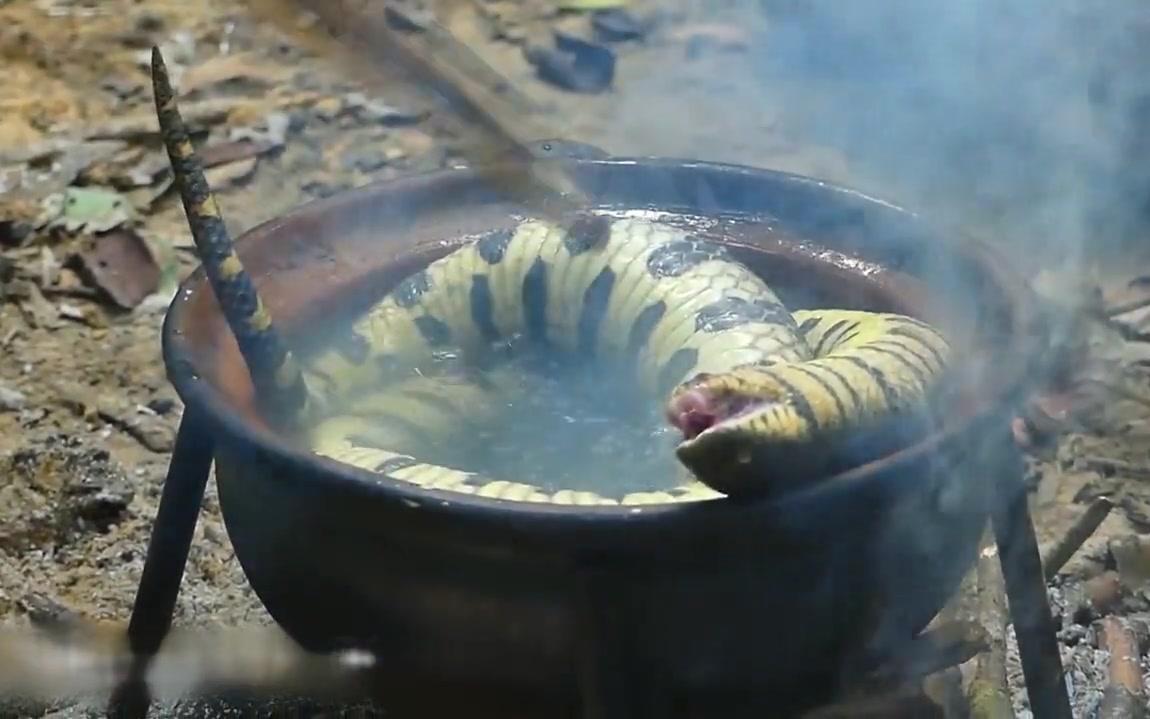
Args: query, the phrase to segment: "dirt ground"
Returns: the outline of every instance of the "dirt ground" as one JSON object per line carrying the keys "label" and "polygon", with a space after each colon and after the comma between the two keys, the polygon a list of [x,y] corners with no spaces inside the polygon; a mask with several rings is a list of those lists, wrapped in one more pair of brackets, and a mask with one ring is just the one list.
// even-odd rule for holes
{"label": "dirt ground", "polygon": [[[465,138],[425,97],[404,85],[365,87],[325,61],[303,54],[274,29],[254,23],[238,2],[0,1],[0,42],[5,80],[0,86],[0,582],[0,616],[14,623],[69,611],[97,620],[123,620],[130,608],[181,408],[160,361],[159,328],[176,283],[197,264],[155,133],[146,55],[153,43],[162,44],[187,118],[207,134],[212,181],[234,234],[304,202],[368,182],[445,165]],[[1088,356],[1074,363],[1073,381],[1045,398],[1019,440],[1029,443],[1034,512],[1044,548],[1059,540],[1093,500],[1109,496],[1116,506],[1050,587],[1063,629],[1060,638],[1078,717],[1094,716],[1107,684],[1108,651],[1097,648],[1097,618],[1120,615],[1140,638],[1141,672],[1150,672],[1146,653],[1150,619],[1150,342],[1138,334],[1148,320],[1138,311],[1115,316],[1119,330],[1092,323]],[[693,23],[690,2],[650,42],[614,44],[619,61],[613,90],[596,94],[569,93],[537,79],[514,43],[492,38],[491,21],[480,22],[475,7],[500,7],[495,26],[512,37],[532,23],[537,3],[445,4],[446,24],[519,87],[551,107],[558,134],[626,154],[669,154],[766,166],[856,185],[866,184],[842,152],[802,140],[770,91],[733,73],[726,88],[714,80],[744,60],[749,29],[723,21],[723,11]],[[178,623],[235,625],[270,622],[236,563],[210,486],[177,608]],[[1100,308],[1150,296],[1150,264],[1083,278],[1037,266],[1020,267],[1055,298],[1079,297],[1069,287],[1101,288]],[[584,32],[588,15],[538,12],[542,25]],[[1027,713],[1016,657],[1009,655],[1013,700],[1019,717]],[[740,94],[746,112],[714,112],[720,92]],[[62,705],[38,708],[31,716],[78,712]]]}

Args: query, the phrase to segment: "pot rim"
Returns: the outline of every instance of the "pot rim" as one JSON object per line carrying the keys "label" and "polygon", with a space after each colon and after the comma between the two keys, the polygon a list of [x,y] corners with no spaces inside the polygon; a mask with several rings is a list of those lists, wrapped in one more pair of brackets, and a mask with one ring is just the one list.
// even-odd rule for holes
{"label": "pot rim", "polygon": [[[384,477],[307,452],[271,432],[251,426],[218,387],[200,379],[194,352],[180,328],[185,321],[185,310],[195,293],[209,292],[202,264],[181,283],[164,319],[161,334],[163,359],[169,380],[185,404],[185,412],[208,421],[214,432],[220,431],[256,447],[261,454],[274,456],[292,471],[283,477],[311,477],[310,484],[383,502],[505,527],[577,528],[591,524],[598,528],[641,525],[662,527],[707,513],[711,520],[762,513],[784,517],[798,505],[837,499],[893,474],[890,470],[922,461],[967,431],[971,425],[1003,414],[1022,393],[1037,345],[1030,332],[1012,332],[1009,345],[1000,349],[993,382],[982,389],[967,411],[916,443],[779,497],[733,500],[725,497],[707,501],[630,506],[619,505],[587,506],[505,501],[422,487]],[[236,238],[237,246],[275,233],[294,222],[343,210],[372,197],[384,198],[393,191],[434,189],[446,179],[476,180],[479,173],[467,167],[440,169],[378,181],[305,203],[253,227]],[[775,179],[812,187],[892,212],[921,225],[923,217],[898,205],[847,186],[793,173],[728,163],[661,157],[613,157],[604,159],[563,159],[565,164],[608,166],[640,165]],[[1014,329],[1027,328],[1038,315],[1027,284],[998,251],[960,230],[934,226],[935,231],[973,257],[1004,297],[1011,310]]]}

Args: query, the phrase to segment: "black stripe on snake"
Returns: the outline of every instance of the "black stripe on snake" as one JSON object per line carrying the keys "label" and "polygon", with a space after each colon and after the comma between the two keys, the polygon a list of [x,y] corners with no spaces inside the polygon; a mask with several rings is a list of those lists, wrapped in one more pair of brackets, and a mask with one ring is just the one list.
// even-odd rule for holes
{"label": "black stripe on snake", "polygon": [[[933,389],[946,369],[951,349],[939,330],[906,315],[845,310],[788,310],[760,277],[728,255],[724,246],[656,221],[585,214],[563,225],[531,218],[462,246],[400,282],[352,325],[345,338],[300,364],[284,345],[233,249],[182,124],[160,56],[153,53],[153,77],[161,128],[201,261],[249,367],[258,396],[274,417],[284,413],[315,454],[427,488],[508,500],[584,505],[645,504],[762,494],[778,476],[815,480],[838,445],[898,414],[925,412]],[[611,497],[585,491],[546,492],[534,485],[420,461],[418,449],[493,419],[496,406],[522,388],[515,372],[496,366],[481,374],[446,375],[435,370],[435,357],[450,353],[465,358],[486,356],[492,343],[515,338],[533,345],[627,361],[643,390],[666,405],[666,419],[683,434],[674,451],[685,471],[673,489]]]}

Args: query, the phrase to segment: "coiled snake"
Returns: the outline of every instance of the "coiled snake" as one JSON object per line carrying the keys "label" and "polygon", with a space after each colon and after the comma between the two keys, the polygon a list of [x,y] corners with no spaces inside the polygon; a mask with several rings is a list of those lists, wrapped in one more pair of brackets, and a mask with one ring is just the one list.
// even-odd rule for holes
{"label": "coiled snake", "polygon": [[[401,282],[352,326],[346,339],[314,356],[302,368],[279,339],[250,279],[235,254],[181,122],[161,60],[153,56],[153,74],[161,128],[204,268],[247,362],[257,391],[273,412],[289,412],[316,454],[425,487],[511,500],[572,504],[636,504],[685,501],[762,492],[772,476],[815,477],[843,439],[901,413],[924,411],[932,391],[947,365],[951,348],[937,329],[905,315],[839,310],[789,311],[761,278],[729,256],[721,245],[651,220],[586,215],[562,225],[532,218],[464,245]],[[551,494],[527,483],[494,478],[422,461],[408,452],[422,439],[446,438],[470,422],[483,421],[495,401],[519,387],[513,372],[496,370],[486,375],[410,374],[411,369],[429,366],[437,353],[451,351],[470,356],[510,337],[549,347],[630,361],[636,379],[652,397],[665,397],[667,418],[684,436],[675,451],[687,475],[672,490],[611,497],[566,489]]]}

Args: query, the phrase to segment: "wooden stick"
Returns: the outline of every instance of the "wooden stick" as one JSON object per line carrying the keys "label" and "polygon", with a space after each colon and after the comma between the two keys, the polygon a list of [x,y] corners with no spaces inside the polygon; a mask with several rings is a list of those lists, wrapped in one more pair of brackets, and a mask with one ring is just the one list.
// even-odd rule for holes
{"label": "wooden stick", "polygon": [[1101,620],[1102,645],[1110,652],[1109,680],[1104,692],[1103,699],[1099,712],[1099,719],[1145,719],[1148,714],[1146,696],[1139,661],[1137,642],[1120,618],[1111,616]]}
{"label": "wooden stick", "polygon": [[1144,297],[1106,308],[1105,313],[1107,317],[1113,318],[1139,310],[1150,306],[1150,297]]}
{"label": "wooden stick", "polygon": [[819,708],[802,715],[802,719],[946,719],[943,709],[918,686],[911,684],[887,691],[879,695],[851,697],[827,706]]}
{"label": "wooden stick", "polygon": [[1082,458],[1083,464],[1089,469],[1097,471],[1107,471],[1117,473],[1134,479],[1150,479],[1150,468],[1111,458],[1095,456],[1087,456]]}
{"label": "wooden stick", "polygon": [[985,630],[989,643],[988,650],[976,658],[974,676],[967,691],[972,719],[1015,719],[1007,681],[1006,660],[1007,617],[1005,589],[996,544],[989,530],[983,537],[976,571],[978,620]]}
{"label": "wooden stick", "polygon": [[954,666],[924,678],[922,685],[922,690],[942,711],[942,715],[948,719],[960,719],[969,715],[969,704],[965,695],[963,683],[963,674],[960,667]]}
{"label": "wooden stick", "polygon": [[1126,400],[1138,403],[1146,407],[1150,408],[1150,398],[1138,394],[1111,382],[1097,379],[1089,379],[1084,382],[1084,384],[1088,383],[1093,384],[1116,396]]}
{"label": "wooden stick", "polygon": [[868,677],[860,687],[874,688],[883,687],[887,688],[910,681],[916,681],[952,667],[963,664],[990,648],[989,636],[980,622],[949,619],[941,621],[925,630],[912,641],[906,651],[892,662],[881,667]]}
{"label": "wooden stick", "polygon": [[1113,508],[1113,504],[1108,498],[1102,497],[1095,500],[1078,518],[1059,541],[1048,550],[1043,558],[1044,575],[1047,582],[1051,581],[1081,547],[1095,532]]}

